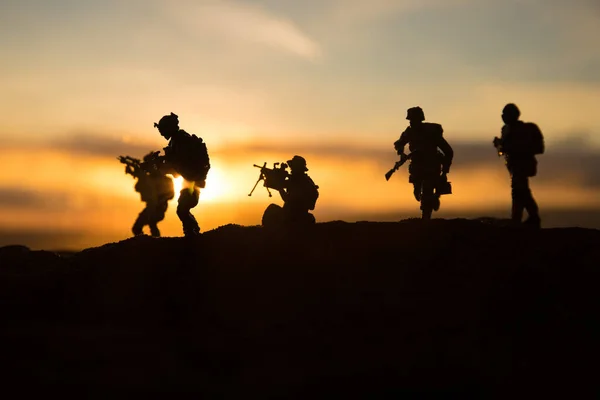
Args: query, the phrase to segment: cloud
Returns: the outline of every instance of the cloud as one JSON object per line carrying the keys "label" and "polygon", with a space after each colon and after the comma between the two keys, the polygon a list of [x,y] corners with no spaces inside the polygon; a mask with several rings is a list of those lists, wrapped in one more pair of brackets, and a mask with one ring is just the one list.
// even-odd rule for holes
{"label": "cloud", "polygon": [[137,141],[127,136],[113,136],[104,134],[89,132],[81,132],[79,133],[71,133],[54,137],[49,139],[45,139],[24,141],[13,138],[8,138],[3,144],[2,151],[26,152],[31,153],[37,150],[47,150],[66,153],[73,156],[88,156],[104,158],[114,158],[120,155],[128,155],[136,158],[140,158],[151,151],[156,151],[161,150],[168,144],[164,139],[162,144],[156,141]]}
{"label": "cloud", "polygon": [[[545,154],[538,156],[538,175],[535,179],[538,183],[560,184],[578,179],[580,183],[589,188],[600,189],[600,149],[590,144],[588,135],[569,135],[562,141],[546,148]],[[350,163],[354,161],[366,161],[371,162],[383,168],[391,168],[397,157],[390,142],[389,148],[383,148],[351,143],[298,144],[268,144],[250,144],[235,148],[230,148],[222,154],[222,157],[233,157],[238,158],[240,154],[262,153],[281,154],[283,158],[298,154],[307,157],[310,164],[310,158],[329,159]],[[504,168],[503,159],[499,158],[490,140],[489,142],[451,142],[454,152],[453,170],[473,170],[491,168]],[[563,142],[569,142],[569,146],[564,146]]]}
{"label": "cloud", "polygon": [[203,1],[198,4],[194,2],[189,2],[185,6],[173,7],[169,4],[169,11],[175,14],[179,20],[192,32],[201,35],[215,33],[222,37],[243,42],[252,42],[267,45],[301,57],[313,60],[318,58],[321,54],[320,46],[297,26],[293,21],[282,16],[276,15],[261,7],[230,1]]}
{"label": "cloud", "polygon": [[41,211],[46,210],[54,210],[64,208],[68,203],[69,197],[66,193],[58,192],[48,193],[30,189],[9,187],[0,187],[0,209],[4,208],[19,209],[36,209]]}
{"label": "cloud", "polygon": [[[367,144],[352,140],[334,142],[323,140],[319,144],[299,141],[285,141],[279,142],[263,140],[259,142],[239,143],[231,143],[210,149],[211,154],[226,164],[242,159],[246,159],[253,153],[257,155],[274,154],[281,155],[282,159],[272,161],[284,161],[297,154],[314,159],[348,162],[357,161],[368,162],[385,169],[394,163],[397,157],[393,149],[391,140],[387,147],[376,144]],[[592,188],[600,188],[600,148],[592,143],[593,134],[573,132],[547,145],[545,154],[538,156],[538,182],[561,183],[577,178],[580,183]],[[139,142],[126,138],[89,133],[65,135],[45,142],[29,143],[14,141],[4,146],[4,151],[29,152],[40,149],[66,153],[72,156],[91,156],[101,158],[114,158],[121,154],[139,158],[151,151],[161,150],[167,143],[151,142]],[[502,159],[498,157],[490,141],[455,141],[448,139],[454,150],[453,169],[473,170],[479,168],[498,168],[503,165]],[[4,201],[17,201],[16,193],[8,194]],[[27,193],[21,193],[23,199],[28,198]]]}
{"label": "cloud", "polygon": [[48,143],[49,147],[71,153],[101,157],[116,157],[119,155],[129,155],[136,158],[140,158],[151,151],[156,151],[161,150],[166,146],[167,142],[165,141],[162,146],[156,145],[152,142],[136,142],[126,138],[103,136],[96,134],[89,134],[81,133],[61,137],[53,140]]}
{"label": "cloud", "polygon": [[[390,141],[389,146],[383,148],[378,144],[362,144],[353,140],[334,142],[325,140],[320,143],[296,142],[287,141],[283,142],[266,141],[247,143],[232,143],[216,148],[211,149],[211,153],[227,164],[234,160],[244,159],[253,154],[279,154],[287,160],[295,154],[302,155],[309,158],[328,159],[335,161],[350,162],[354,161],[369,162],[383,168],[390,166],[397,158]],[[591,143],[592,135],[583,133],[571,133],[547,146],[546,153],[538,157],[538,182],[561,183],[577,177],[582,184],[595,188],[600,188],[600,148]],[[139,158],[151,151],[161,150],[167,144],[160,145],[155,142],[137,142],[124,138],[88,133],[66,135],[52,140],[33,144],[16,142],[10,143],[3,149],[17,151],[31,151],[41,149],[67,153],[73,156],[90,156],[102,158],[114,158],[121,154]],[[491,143],[479,141],[450,141],[455,153],[452,169],[497,168],[504,163],[497,155]],[[16,199],[16,194],[12,193],[4,200]],[[27,198],[27,193],[22,193],[22,199]]]}
{"label": "cloud", "polygon": [[455,7],[483,0],[372,0],[368,1],[360,0],[330,0],[331,17],[337,21],[349,24],[360,24],[373,22],[385,18],[402,14],[406,14],[423,9],[440,8]]}

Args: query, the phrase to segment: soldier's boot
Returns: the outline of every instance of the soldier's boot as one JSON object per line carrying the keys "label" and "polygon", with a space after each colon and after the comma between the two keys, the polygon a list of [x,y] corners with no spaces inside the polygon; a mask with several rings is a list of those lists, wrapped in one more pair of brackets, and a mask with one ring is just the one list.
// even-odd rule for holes
{"label": "soldier's boot", "polygon": [[160,231],[156,224],[151,224],[150,227],[151,236],[156,237],[160,237],[161,235]]}
{"label": "soldier's boot", "polygon": [[189,236],[198,236],[200,233],[200,228],[194,216],[189,212],[188,212],[186,216],[182,219],[183,225],[183,230],[184,236],[188,237]]}
{"label": "soldier's boot", "polygon": [[541,219],[539,215],[539,209],[537,204],[530,191],[529,190],[525,205],[525,209],[527,210],[528,216],[527,220],[524,223],[531,227],[537,228],[537,229],[541,228]]}
{"label": "soldier's boot", "polygon": [[513,202],[511,210],[511,220],[515,223],[520,224],[522,221],[524,208],[521,204]]}
{"label": "soldier's boot", "polygon": [[531,215],[533,216],[529,216],[524,222],[524,224],[528,226],[533,228],[540,229],[541,227],[541,217],[540,219],[539,215]]}
{"label": "soldier's boot", "polygon": [[139,218],[137,219],[132,227],[132,232],[134,236],[144,235],[143,234],[143,227],[144,225],[142,220],[141,222],[141,218],[137,217]]}

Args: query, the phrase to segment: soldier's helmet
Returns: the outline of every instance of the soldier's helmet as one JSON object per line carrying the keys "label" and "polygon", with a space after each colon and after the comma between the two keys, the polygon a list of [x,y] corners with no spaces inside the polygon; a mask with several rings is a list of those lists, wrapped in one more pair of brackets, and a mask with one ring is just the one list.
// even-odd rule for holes
{"label": "soldier's helmet", "polygon": [[179,123],[178,116],[172,112],[168,115],[166,115],[161,118],[158,123],[154,123],[154,127],[159,129],[160,132],[167,131],[175,129],[178,129],[179,125]]}
{"label": "soldier's helmet", "polygon": [[510,103],[505,105],[502,112],[502,116],[504,120],[512,120],[517,121],[520,116],[520,111],[518,107],[514,104]]}
{"label": "soldier's helmet", "polygon": [[424,121],[425,119],[424,113],[422,109],[421,108],[417,106],[418,107],[413,107],[408,109],[406,119],[412,121]]}
{"label": "soldier's helmet", "polygon": [[308,171],[306,160],[303,157],[296,155],[292,158],[293,159],[287,161],[287,163],[293,171],[294,170]]}

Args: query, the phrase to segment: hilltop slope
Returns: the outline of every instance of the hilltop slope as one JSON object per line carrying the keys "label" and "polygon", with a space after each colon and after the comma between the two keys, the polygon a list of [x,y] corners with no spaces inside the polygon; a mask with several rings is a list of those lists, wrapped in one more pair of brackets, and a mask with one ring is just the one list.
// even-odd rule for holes
{"label": "hilltop slope", "polygon": [[597,323],[597,295],[600,231],[574,228],[533,231],[502,226],[498,221],[454,220],[409,220],[396,223],[319,223],[309,235],[270,235],[259,227],[224,226],[193,239],[138,237],[65,256],[16,246],[0,248],[0,295],[2,368],[5,381],[33,390],[105,393],[154,392],[203,394],[221,397],[257,395],[305,398],[314,394],[369,395],[419,393],[469,393],[529,386],[538,392],[592,385],[597,355],[592,351],[595,338],[591,331]]}

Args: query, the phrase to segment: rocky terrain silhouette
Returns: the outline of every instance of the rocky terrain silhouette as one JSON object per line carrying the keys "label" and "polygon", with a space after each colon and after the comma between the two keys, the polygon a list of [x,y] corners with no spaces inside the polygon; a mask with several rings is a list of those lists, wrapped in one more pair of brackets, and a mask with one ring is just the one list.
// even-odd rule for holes
{"label": "rocky terrain silhouette", "polygon": [[0,247],[0,349],[4,390],[14,386],[22,395],[30,392],[72,394],[98,398],[117,394],[202,395],[212,398],[306,398],[328,396],[375,398],[385,395],[462,395],[576,392],[594,387],[598,355],[594,348],[598,312],[597,287],[599,280],[600,230],[573,228],[532,230],[512,227],[499,220],[436,219],[431,221],[409,220],[394,223],[340,222],[317,223],[310,234],[270,234],[260,227],[224,226],[192,238],[156,238],[141,236],[75,253],[32,251],[22,246]]}

